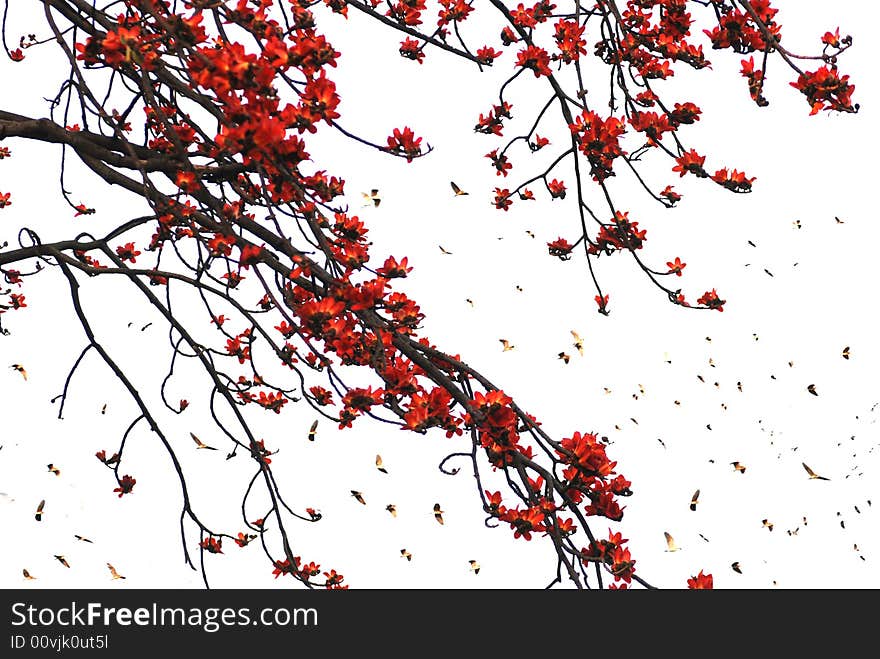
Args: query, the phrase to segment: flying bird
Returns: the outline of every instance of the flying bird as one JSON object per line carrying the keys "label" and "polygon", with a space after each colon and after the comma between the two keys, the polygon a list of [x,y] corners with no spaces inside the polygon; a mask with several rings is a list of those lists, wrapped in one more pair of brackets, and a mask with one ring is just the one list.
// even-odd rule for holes
{"label": "flying bird", "polygon": [[577,349],[580,355],[583,356],[583,340],[575,330],[569,330],[574,340],[573,346]]}
{"label": "flying bird", "polygon": [[17,371],[21,374],[25,381],[27,380],[27,372],[25,368],[21,365],[19,364],[13,364],[12,363],[11,368]]}
{"label": "flying bird", "polygon": [[41,522],[45,504],[46,503],[44,498],[40,502],[36,510],[35,517],[35,521]]}
{"label": "flying bird", "polygon": [[70,566],[66,559],[63,555],[54,555],[54,558],[67,568],[70,568]]}
{"label": "flying bird", "polygon": [[470,194],[464,191],[454,182],[450,180],[450,184],[455,196],[462,196]]}
{"label": "flying bird", "polygon": [[190,434],[198,449],[218,450],[215,447],[209,446],[203,443],[194,433],[190,432]]}
{"label": "flying bird", "polygon": [[119,579],[125,579],[125,576],[119,574],[113,565],[108,562],[106,564],[114,580]]}
{"label": "flying bird", "polygon": [[397,517],[397,509],[395,504],[388,504],[385,509],[394,517]]}
{"label": "flying bird", "polygon": [[850,356],[850,348],[851,347],[847,346],[842,350],[842,357],[847,360],[849,360]]}
{"label": "flying bird", "polygon": [[433,513],[436,520],[439,524],[443,525],[444,521],[442,516],[443,512],[439,503],[435,503],[433,507]]}
{"label": "flying bird", "polygon": [[699,502],[698,499],[699,499],[700,491],[698,488],[694,493],[691,500],[689,507],[691,511],[696,511],[696,508]]}
{"label": "flying bird", "polygon": [[60,469],[56,467],[53,463],[50,463],[47,465],[48,471],[53,473],[57,476],[60,476]]}
{"label": "flying bird", "polygon": [[319,420],[317,418],[312,424],[309,431],[308,436],[308,441],[315,441],[316,437],[316,432],[318,425]]}
{"label": "flying bird", "polygon": [[388,473],[386,469],[384,468],[383,463],[381,456],[377,454],[375,460],[375,464],[377,469],[381,472],[386,474]]}
{"label": "flying bird", "polygon": [[365,501],[361,492],[353,490],[350,490],[351,494],[351,496],[355,498],[358,502],[364,505],[365,505]]}
{"label": "flying bird", "polygon": [[774,524],[767,519],[763,519],[762,522],[762,526],[768,528],[768,530],[772,532],[774,527]]}
{"label": "flying bird", "polygon": [[503,352],[509,351],[514,349],[516,347],[513,345],[511,345],[507,339],[499,339],[499,340],[502,344],[503,348]]}
{"label": "flying bird", "polygon": [[678,551],[680,548],[676,544],[673,538],[668,532],[664,531],[664,535],[666,540],[667,548],[665,551],[672,552]]}
{"label": "flying bird", "polygon": [[834,218],[836,223],[838,224],[842,224],[845,222],[838,217],[836,215]]}
{"label": "flying bird", "polygon": [[730,463],[734,468],[734,470],[743,473],[745,472],[746,468],[744,465],[737,461],[735,461]]}
{"label": "flying bird", "polygon": [[559,359],[563,360],[565,364],[568,364],[570,360],[570,355],[564,352],[560,352],[559,354],[558,352],[558,359]]}
{"label": "flying bird", "polygon": [[742,574],[741,567],[738,561],[736,561],[731,564],[731,569],[736,572],[740,574]]}
{"label": "flying bird", "polygon": [[372,189],[370,193],[361,193],[361,194],[365,201],[364,206],[371,206],[377,207],[381,204],[381,199],[378,195],[379,193],[378,189]]}
{"label": "flying bird", "polygon": [[807,386],[807,391],[811,394],[818,397],[818,393],[817,393],[815,384],[811,384]]}
{"label": "flying bird", "polygon": [[93,541],[87,538],[77,534],[73,536],[79,541],[88,543],[93,544]]}
{"label": "flying bird", "polygon": [[474,575],[479,574],[480,568],[480,564],[475,560],[472,559],[468,561],[470,565],[470,569],[476,574]]}
{"label": "flying bird", "polygon": [[412,554],[405,548],[404,548],[400,550],[401,557],[402,557],[406,558],[407,562],[412,560]]}
{"label": "flying bird", "polygon": [[23,577],[27,580],[35,580],[36,578],[29,573],[28,570],[23,568],[22,571]]}
{"label": "flying bird", "polygon": [[822,476],[818,475],[806,464],[802,462],[803,467],[809,475],[809,479],[830,480],[829,478]]}
{"label": "flying bird", "polygon": [[442,245],[438,245],[438,246],[442,253],[448,255],[452,255],[453,253],[445,249]]}

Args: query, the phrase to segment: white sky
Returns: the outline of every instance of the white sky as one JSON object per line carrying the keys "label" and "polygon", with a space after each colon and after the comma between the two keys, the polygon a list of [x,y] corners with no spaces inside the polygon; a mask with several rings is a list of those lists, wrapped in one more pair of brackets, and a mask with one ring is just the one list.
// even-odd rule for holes
{"label": "white sky", "polygon": [[[436,51],[421,65],[399,59],[394,35],[372,40],[360,20],[325,19],[320,25],[343,55],[334,76],[342,97],[342,125],[380,140],[394,128],[410,124],[436,151],[412,164],[345,145],[325,130],[308,142],[319,166],[345,178],[349,203],[369,225],[374,259],[408,256],[415,270],[401,286],[427,313],[422,334],[479,369],[540,419],[553,437],[594,430],[614,440],[607,453],[634,485],[621,524],[641,576],[657,586],[678,588],[700,570],[713,573],[717,588],[880,587],[878,520],[878,450],[878,386],[873,250],[879,236],[871,155],[877,145],[877,51],[868,29],[880,16],[876,3],[778,2],[786,43],[797,52],[814,50],[824,29],[839,26],[856,41],[841,63],[855,84],[860,114],[808,117],[808,104],[788,84],[793,74],[774,62],[765,92],[772,105],[760,111],[749,100],[736,55],[708,51],[714,70],[679,78],[680,100],[693,100],[705,111],[700,122],[682,132],[687,143],[708,156],[707,167],[735,167],[757,177],[753,194],[735,196],[710,183],[672,174],[667,160],[650,169],[657,190],[671,182],[686,198],[672,211],[649,200],[623,172],[610,184],[619,204],[649,232],[644,257],[657,267],[679,255],[688,265],[680,282],[690,300],[714,286],[728,302],[723,313],[691,312],[670,305],[622,255],[599,262],[600,281],[611,296],[609,318],[598,315],[583,260],[559,261],[547,256],[545,242],[577,231],[571,206],[540,197],[502,214],[489,204],[497,179],[484,154],[503,142],[471,131],[477,117],[496,101],[494,79]],[[69,367],[85,344],[60,273],[51,272],[27,282],[28,309],[3,318],[12,333],[0,342],[4,363],[24,363],[29,381],[5,365],[1,371],[0,524],[14,541],[0,545],[0,587],[200,587],[200,577],[183,564],[178,531],[179,489],[168,460],[153,436],[139,425],[125,450],[138,486],[121,500],[111,493],[116,482],[93,456],[98,449],[114,450],[135,409],[107,368],[92,355],[75,376],[63,422],[49,400],[60,392]],[[442,476],[435,467],[445,455],[468,445],[433,433],[425,438],[364,419],[342,433],[324,419],[312,444],[305,437],[314,415],[308,407],[288,405],[281,415],[254,415],[269,446],[282,448],[272,464],[291,504],[321,510],[321,524],[292,526],[295,553],[343,573],[353,588],[544,587],[554,576],[554,563],[545,542],[514,540],[506,526],[486,530],[471,476]],[[13,192],[13,205],[0,214],[0,238],[14,244],[19,226],[32,226],[48,241],[87,227],[97,233],[138,212],[128,196],[101,188],[73,168],[67,187],[99,212],[77,220],[57,198],[57,149],[7,139],[15,157],[0,163],[0,191]],[[189,431],[211,444],[223,441],[206,416],[204,380],[185,368],[169,385],[170,399],[188,398],[192,406],[178,418],[161,417],[187,469],[197,505],[211,524],[237,534],[239,493],[251,470],[244,460],[224,461],[225,451],[195,451]],[[142,394],[153,402],[167,367],[167,334],[151,310],[126,298],[126,286],[84,280],[82,294],[110,354],[132,369]],[[0,63],[5,109],[41,117],[56,83],[50,52],[40,48],[22,64]],[[229,542],[222,556],[206,556],[212,587],[280,587],[256,544],[241,550]],[[541,83],[523,75],[511,91],[520,119],[544,99]],[[521,153],[502,188],[538,171]],[[379,188],[382,206],[362,209],[360,192]],[[586,340],[583,358],[570,346],[572,328]],[[454,199],[448,186],[451,178],[472,194]],[[664,530],[672,534],[682,551],[665,552]],[[105,562],[110,561],[128,579],[111,582]],[[801,461],[832,480],[809,480]],[[33,521],[34,508],[46,498],[44,522]],[[443,527],[432,519],[435,501],[445,510]],[[603,538],[610,524],[599,518],[592,529]],[[687,508],[696,488],[702,492],[696,513]],[[373,467],[376,453],[383,455],[388,476]],[[354,502],[350,489],[363,491],[367,506]],[[516,350],[502,353],[499,338],[508,338]],[[573,355],[568,366],[555,357],[563,349]],[[52,555],[65,554],[72,567],[64,569]],[[480,561],[480,575],[470,573],[468,559]],[[383,509],[389,502],[399,507],[396,520]],[[74,532],[95,540],[93,545],[75,541]],[[414,554],[411,563],[399,557],[403,546]],[[61,477],[46,471],[49,462],[61,467]],[[732,470],[734,459],[746,465],[745,474]],[[22,566],[39,579],[24,583]]]}

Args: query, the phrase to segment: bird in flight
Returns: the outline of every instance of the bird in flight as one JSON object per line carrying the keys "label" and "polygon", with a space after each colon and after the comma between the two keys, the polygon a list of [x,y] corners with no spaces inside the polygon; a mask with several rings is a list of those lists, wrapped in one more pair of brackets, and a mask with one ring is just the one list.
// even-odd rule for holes
{"label": "bird in flight", "polygon": [[361,193],[361,194],[365,201],[364,206],[371,206],[377,207],[381,204],[381,199],[378,195],[379,193],[378,189],[373,189],[368,193]]}
{"label": "bird in flight", "polygon": [[455,196],[462,196],[470,194],[463,190],[454,182],[450,180],[450,184]]}
{"label": "bird in flight", "polygon": [[17,371],[21,374],[25,381],[27,380],[27,372],[25,368],[21,365],[19,364],[13,364],[12,363],[11,368]]}
{"label": "bird in flight", "polygon": [[829,478],[816,474],[807,464],[802,462],[802,465],[808,474],[810,479],[829,480]]}
{"label": "bird in flight", "polygon": [[439,503],[435,503],[433,507],[433,513],[436,520],[439,524],[443,525],[444,521],[442,516],[443,512]]}
{"label": "bird in flight", "polygon": [[397,509],[395,504],[388,504],[385,509],[394,517],[397,517]]}
{"label": "bird in flight", "polygon": [[54,555],[54,558],[67,568],[71,568],[68,562],[64,556],[62,555]]}
{"label": "bird in flight", "polygon": [[742,574],[741,567],[738,561],[736,561],[731,564],[731,569],[736,572],[740,574]]}
{"label": "bird in flight", "polygon": [[817,393],[815,384],[811,384],[807,386],[807,391],[811,394],[818,397],[818,393]]}
{"label": "bird in flight", "polygon": [[375,464],[377,469],[381,472],[386,474],[388,473],[386,469],[384,468],[383,463],[381,456],[377,454],[375,460]]}
{"label": "bird in flight", "polygon": [[73,536],[79,541],[88,543],[93,544],[93,541],[83,536],[76,534]]}
{"label": "bird in flight", "polygon": [[209,446],[203,443],[194,433],[190,432],[190,434],[198,449],[218,450],[215,447]]}
{"label": "bird in flight", "polygon": [[678,551],[680,548],[676,544],[673,538],[668,532],[664,531],[664,535],[666,540],[667,548],[665,551],[672,552]]}
{"label": "bird in flight", "polygon": [[469,559],[470,568],[474,573],[475,575],[479,574],[480,569],[480,565],[478,561],[471,559],[470,561]]}
{"label": "bird in flight", "polygon": [[60,476],[60,469],[56,467],[53,463],[50,463],[47,465],[48,471],[53,473],[57,476]]}
{"label": "bird in flight", "polygon": [[774,528],[774,524],[767,519],[763,519],[762,522],[762,526],[768,528],[768,530],[772,532],[773,528]]}
{"label": "bird in flight", "polygon": [[309,431],[308,436],[308,441],[315,441],[316,437],[316,432],[318,425],[319,420],[317,418],[312,424]]}
{"label": "bird in flight", "polygon": [[402,548],[400,551],[401,557],[402,557],[406,558],[407,562],[412,560],[412,555],[406,548]]}
{"label": "bird in flight", "polygon": [[695,511],[699,501],[700,490],[698,488],[694,493],[691,500],[689,507],[691,511]]}
{"label": "bird in flight", "polygon": [[37,578],[33,576],[32,576],[27,569],[23,568],[22,571],[23,577],[27,580],[34,580]]}
{"label": "bird in flight", "polygon": [[844,359],[849,360],[850,356],[850,348],[851,347],[847,346],[842,350],[842,355],[841,355]]}
{"label": "bird in flight", "polygon": [[568,364],[570,360],[570,355],[564,352],[560,352],[559,354],[558,352],[558,358],[564,361],[565,364]]}
{"label": "bird in flight", "polygon": [[351,496],[355,498],[358,502],[364,505],[365,505],[365,501],[361,492],[353,490],[350,490],[351,494]]}
{"label": "bird in flight", "polygon": [[114,566],[108,562],[106,564],[114,580],[119,579],[125,579],[126,577],[118,573]]}
{"label": "bird in flight", "polygon": [[514,345],[510,344],[508,340],[503,338],[498,340],[502,343],[503,348],[503,352],[510,351],[514,349],[515,347]]}
{"label": "bird in flight", "polygon": [[45,504],[45,499],[40,501],[40,502],[36,510],[35,517],[35,521],[41,522]]}
{"label": "bird in flight", "polygon": [[445,249],[442,245],[438,245],[438,246],[442,253],[448,255],[452,255],[453,253]]}
{"label": "bird in flight", "polygon": [[576,348],[581,356],[584,354],[583,341],[582,337],[574,330],[569,330],[574,340],[573,346]]}
{"label": "bird in flight", "polygon": [[734,468],[734,470],[743,473],[745,472],[746,468],[744,465],[737,461],[735,461],[730,463]]}

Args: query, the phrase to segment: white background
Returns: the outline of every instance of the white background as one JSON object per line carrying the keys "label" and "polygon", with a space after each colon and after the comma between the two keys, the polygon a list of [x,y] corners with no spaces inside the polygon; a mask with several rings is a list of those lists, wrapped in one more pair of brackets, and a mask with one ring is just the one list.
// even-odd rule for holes
{"label": "white background", "polygon": [[[775,61],[767,77],[768,109],[752,105],[735,55],[707,50],[713,70],[679,74],[669,93],[703,107],[702,120],[682,132],[687,144],[708,155],[707,168],[735,167],[757,177],[753,194],[736,196],[708,182],[675,175],[664,158],[647,163],[656,190],[671,182],[685,199],[672,211],[650,201],[623,172],[610,184],[619,204],[649,232],[644,257],[657,268],[679,255],[688,265],[680,282],[691,301],[713,286],[727,302],[723,314],[675,308],[621,255],[599,261],[599,276],[611,297],[609,318],[598,314],[583,260],[559,261],[546,255],[546,241],[577,235],[573,210],[534,187],[538,202],[517,202],[508,214],[491,208],[491,188],[502,183],[483,155],[504,142],[471,131],[478,116],[497,101],[494,82],[510,69],[510,56],[484,76],[451,57],[432,51],[422,66],[396,56],[396,35],[370,32],[361,18],[327,17],[319,24],[343,54],[333,75],[342,96],[342,125],[380,141],[395,127],[411,125],[436,150],[411,164],[342,143],[325,129],[308,143],[318,166],[346,179],[347,199],[370,227],[373,259],[408,256],[415,270],[401,286],[427,313],[422,334],[479,369],[542,421],[553,437],[593,430],[613,440],[607,451],[634,486],[619,528],[629,540],[639,575],[657,586],[679,588],[700,569],[714,574],[716,588],[878,588],[878,403],[874,249],[878,235],[872,155],[877,146],[877,54],[869,30],[880,14],[874,3],[780,2],[784,41],[796,52],[816,52],[822,32],[837,25],[856,42],[841,64],[855,84],[860,114],[809,116],[805,99],[787,85],[794,75]],[[92,354],[75,376],[63,421],[49,400],[61,391],[67,371],[85,344],[60,273],[52,271],[26,282],[27,309],[3,317],[12,334],[0,342],[4,364],[24,363],[29,381],[4,365],[1,375],[0,523],[8,538],[0,547],[0,584],[4,587],[200,587],[200,577],[183,563],[178,531],[180,491],[165,452],[143,425],[131,435],[126,470],[139,480],[133,493],[119,500],[111,474],[92,456],[102,447],[112,452],[135,411],[110,372]],[[293,526],[294,552],[344,574],[358,588],[543,587],[554,577],[554,559],[541,539],[514,540],[508,528],[485,529],[471,476],[442,476],[435,467],[448,452],[467,449],[463,440],[419,436],[366,420],[341,433],[324,419],[313,444],[305,440],[313,411],[288,405],[281,415],[254,415],[268,446],[281,449],[272,462],[292,506],[321,510],[321,524]],[[58,148],[6,140],[15,157],[0,163],[0,191],[13,193],[13,205],[0,213],[0,238],[14,244],[19,226],[35,227],[46,242],[87,228],[98,234],[142,210],[130,197],[103,188],[71,166],[67,189],[99,212],[75,219],[57,195]],[[180,417],[160,416],[190,476],[194,502],[210,524],[236,534],[241,487],[251,473],[244,460],[224,461],[225,448],[205,413],[204,379],[186,368],[169,385],[170,399],[188,398],[192,406]],[[81,292],[102,341],[152,403],[167,368],[167,336],[158,319],[118,283],[87,280]],[[41,117],[59,81],[51,51],[39,49],[22,64],[1,63],[5,109]],[[240,549],[229,542],[222,556],[206,556],[212,587],[279,587],[257,546]],[[542,83],[527,75],[511,89],[515,114],[525,125],[544,98]],[[526,152],[513,153],[514,170],[501,186],[510,188],[538,171]],[[360,191],[380,189],[380,208],[361,208]],[[190,430],[221,451],[195,451]],[[585,338],[583,358],[570,346],[572,328]],[[47,502],[43,523],[33,521],[34,508],[43,497]],[[665,552],[664,530],[671,533],[682,550]],[[801,461],[832,480],[810,481]],[[127,579],[111,581],[105,562],[112,562]],[[435,501],[445,510],[443,527],[431,515]],[[375,453],[383,456],[389,475],[373,468]],[[450,179],[472,194],[454,199]],[[702,493],[696,513],[687,508],[696,488]],[[350,489],[364,492],[366,507],[353,500]],[[598,519],[593,530],[603,537],[609,524]],[[396,520],[383,509],[389,502],[399,507]],[[53,553],[67,556],[69,571],[53,559]],[[45,470],[50,461],[62,469],[59,478]],[[563,349],[573,356],[568,366],[556,357]],[[480,575],[470,572],[468,559],[480,561]],[[517,347],[502,354],[500,337]],[[403,546],[414,555],[410,563],[399,556]],[[734,459],[746,465],[745,474],[733,471]],[[22,566],[38,579],[22,581]],[[95,543],[76,542],[74,532]]]}

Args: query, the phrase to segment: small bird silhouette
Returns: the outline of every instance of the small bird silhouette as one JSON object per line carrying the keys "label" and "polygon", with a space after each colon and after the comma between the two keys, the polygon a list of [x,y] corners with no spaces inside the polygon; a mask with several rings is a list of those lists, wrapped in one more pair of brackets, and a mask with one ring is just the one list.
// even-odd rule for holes
{"label": "small bird silhouette", "polygon": [[464,191],[454,182],[450,180],[450,185],[453,191],[455,196],[462,196],[470,194]]}
{"label": "small bird silhouette", "polygon": [[384,468],[383,463],[381,456],[377,454],[375,459],[375,463],[376,467],[379,471],[383,473],[388,474],[388,471]]}
{"label": "small bird silhouette", "polygon": [[772,532],[774,527],[774,524],[767,519],[763,519],[762,522],[762,526],[768,528],[768,530]]}
{"label": "small bird silhouette", "polygon": [[691,511],[696,511],[696,508],[699,502],[700,491],[698,488],[694,493],[691,500],[689,507]]}
{"label": "small bird silhouette", "polygon": [[377,207],[381,204],[381,199],[378,195],[379,193],[378,189],[373,189],[368,193],[361,193],[361,194],[365,201],[364,206],[371,206]]}
{"label": "small bird silhouette", "polygon": [[308,433],[308,441],[315,441],[316,437],[316,431],[318,426],[319,420],[316,419],[312,424]]}
{"label": "small bird silhouette", "polygon": [[478,561],[471,559],[470,561],[469,559],[470,568],[474,573],[475,575],[480,573],[480,565]]}
{"label": "small bird silhouette", "polygon": [[811,384],[807,386],[807,391],[811,394],[815,396],[819,396],[816,390],[816,386],[815,384]]}
{"label": "small bird silhouette", "polygon": [[68,562],[64,556],[62,555],[54,555],[54,558],[67,568],[71,568]]}
{"label": "small bird silhouette", "polygon": [[583,340],[575,330],[569,330],[574,340],[573,346],[577,349],[580,355],[583,356],[584,349],[583,346]]}
{"label": "small bird silhouette", "polygon": [[731,569],[736,572],[740,574],[742,574],[742,572],[740,564],[737,560],[731,564]]}
{"label": "small bird silhouette", "polygon": [[108,562],[106,564],[114,580],[119,579],[126,579],[126,577],[118,573],[114,566]]}
{"label": "small bird silhouette", "polygon": [[745,472],[746,468],[744,465],[737,461],[736,461],[729,463],[734,466],[734,470],[743,473]]}
{"label": "small bird silhouette", "polygon": [[507,339],[499,339],[499,340],[502,344],[503,348],[503,352],[510,351],[516,348],[515,347],[515,346],[511,344],[510,343]]}
{"label": "small bird silhouette", "polygon": [[806,464],[802,462],[802,465],[808,474],[810,479],[829,480],[829,478],[822,476],[818,475]]}
{"label": "small bird silhouette", "polygon": [[558,352],[558,359],[559,359],[563,360],[565,364],[568,364],[570,360],[570,355],[564,352],[560,352],[559,354]]}
{"label": "small bird silhouette", "polygon": [[46,503],[44,498],[40,502],[36,510],[35,517],[35,521],[41,522],[45,504]]}
{"label": "small bird silhouette", "polygon": [[355,498],[358,502],[364,505],[365,505],[365,501],[361,492],[353,490],[350,490],[351,494],[351,496]]}
{"label": "small bird silhouette", "polygon": [[394,517],[397,517],[397,509],[395,504],[388,504],[385,509]]}
{"label": "small bird silhouette", "polygon": [[48,471],[53,473],[57,476],[60,476],[60,469],[56,467],[53,463],[50,463],[47,465]]}
{"label": "small bird silhouette", "polygon": [[439,503],[435,503],[433,507],[433,513],[435,518],[438,523],[442,525],[444,524],[444,520],[442,516],[443,512]]}
{"label": "small bird silhouette", "polygon": [[18,364],[13,364],[12,363],[11,368],[17,371],[21,374],[25,381],[28,379],[27,372],[25,368],[22,365]]}
{"label": "small bird silhouette", "polygon": [[215,447],[209,446],[203,443],[194,433],[190,432],[190,434],[198,449],[218,450]]}
{"label": "small bird silhouette", "polygon": [[664,531],[664,535],[666,540],[667,548],[665,551],[672,552],[678,551],[680,548],[676,544],[673,538],[668,532]]}
{"label": "small bird silhouette", "polygon": [[402,557],[406,558],[407,562],[412,560],[412,554],[405,548],[404,548],[400,550],[401,557]]}
{"label": "small bird silhouette", "polygon": [[27,580],[34,580],[37,578],[30,574],[28,570],[23,568],[22,571],[23,577]]}
{"label": "small bird silhouette", "polygon": [[847,346],[842,350],[842,357],[847,360],[849,360],[850,356],[850,348],[851,347]]}
{"label": "small bird silhouette", "polygon": [[76,534],[73,536],[79,541],[88,543],[93,544],[93,541],[83,536]]}
{"label": "small bird silhouette", "polygon": [[448,255],[452,255],[453,253],[445,249],[442,245],[438,245],[438,246],[442,253]]}

